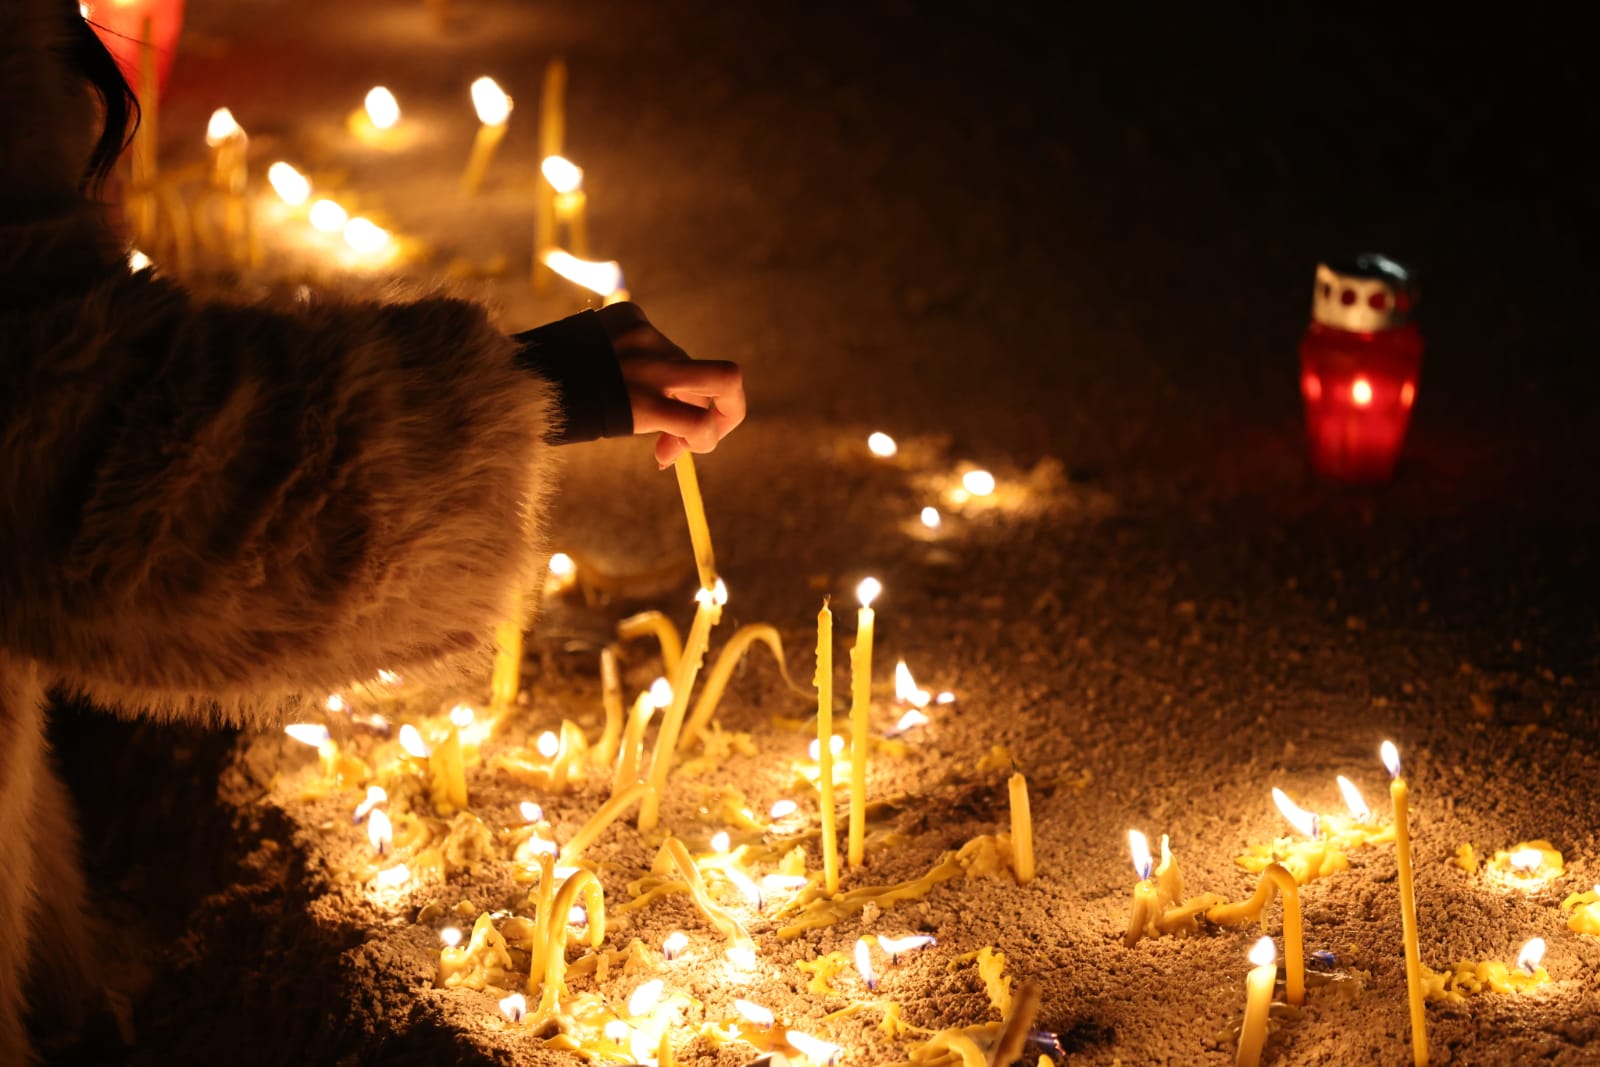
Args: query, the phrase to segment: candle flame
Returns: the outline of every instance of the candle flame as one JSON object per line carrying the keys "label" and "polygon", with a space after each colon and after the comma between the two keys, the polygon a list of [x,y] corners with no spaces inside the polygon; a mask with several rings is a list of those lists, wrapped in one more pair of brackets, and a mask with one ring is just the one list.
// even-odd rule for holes
{"label": "candle flame", "polygon": [[724,872],[728,878],[740,891],[751,908],[758,911],[762,909],[764,902],[762,890],[752,879],[736,868],[729,868]]}
{"label": "candle flame", "polygon": [[270,165],[267,172],[268,182],[280,198],[290,206],[301,206],[309,199],[311,188],[310,181],[288,162],[278,161]]}
{"label": "candle flame", "polygon": [[760,885],[764,897],[776,892],[792,891],[806,887],[809,883],[809,879],[801,875],[770,874],[762,877]]}
{"label": "candle flame", "polygon": [[1254,945],[1248,955],[1249,962],[1255,966],[1266,966],[1275,962],[1277,955],[1275,945],[1271,937],[1263,936]]}
{"label": "candle flame", "polygon": [[400,111],[398,103],[391,91],[381,85],[370,89],[364,100],[364,106],[368,117],[373,126],[378,129],[391,129],[400,119]]}
{"label": "candle flame", "polygon": [[674,931],[663,940],[662,950],[664,959],[671,960],[681,954],[688,945],[689,939],[683,931]]}
{"label": "candle flame", "polygon": [[913,728],[927,724],[930,720],[923,712],[916,708],[912,708],[904,713],[898,721],[892,733],[896,735],[905,733]]}
{"label": "candle flame", "polygon": [[1131,830],[1127,834],[1134,867],[1138,876],[1142,880],[1150,879],[1153,868],[1153,863],[1147,839],[1141,831]]}
{"label": "candle flame", "polygon": [[854,959],[855,965],[864,983],[869,991],[876,991],[878,980],[872,964],[869,944],[865,938],[858,938],[854,947]]}
{"label": "candle flame", "polygon": [[519,805],[519,813],[526,823],[537,823],[543,819],[543,812],[540,805],[531,801],[521,801]]}
{"label": "candle flame", "polygon": [[1515,851],[1509,855],[1509,864],[1519,872],[1528,873],[1536,871],[1543,864],[1543,853],[1537,848],[1526,848]]}
{"label": "candle flame", "polygon": [[1523,945],[1518,955],[1517,964],[1518,968],[1530,975],[1534,974],[1542,962],[1546,949],[1546,942],[1541,938],[1536,937],[1531,939]]}
{"label": "candle flame", "polygon": [[409,881],[411,876],[408,868],[403,863],[394,867],[379,871],[375,877],[376,883],[380,886],[390,888],[396,888],[404,885]]}
{"label": "candle flame", "polygon": [[1356,407],[1368,407],[1373,401],[1373,390],[1370,382],[1364,377],[1357,377],[1351,385],[1351,398]]}
{"label": "candle flame", "polygon": [[1274,787],[1272,793],[1274,802],[1287,821],[1302,835],[1314,839],[1319,836],[1319,821],[1314,813],[1308,812],[1297,806],[1281,789]]}
{"label": "candle flame", "polygon": [[463,704],[457,704],[449,711],[449,718],[453,725],[462,729],[472,726],[476,720],[475,710],[469,705]]}
{"label": "candle flame", "polygon": [[895,671],[895,696],[897,701],[918,708],[926,707],[932,698],[929,691],[918,688],[904,659],[898,661]]}
{"label": "candle flame", "polygon": [[152,266],[152,261],[146,254],[136,248],[129,252],[128,261],[130,273],[137,273]]}
{"label": "candle flame", "polygon": [[398,740],[401,747],[408,755],[420,759],[425,759],[431,756],[431,749],[423,739],[420,733],[414,725],[408,723],[401,726],[398,736]]}
{"label": "candle flame", "polygon": [[873,601],[878,597],[882,590],[882,584],[874,577],[867,577],[858,584],[856,593],[862,608],[870,608]]}
{"label": "candle flame", "polygon": [[920,514],[920,520],[923,526],[930,530],[939,529],[942,523],[942,518],[937,508],[930,505],[922,508]]}
{"label": "candle flame", "polygon": [[[845,748],[845,742],[842,736],[836,734],[830,737],[830,753],[836,756],[841,754]],[[808,746],[808,756],[814,762],[820,761],[820,739],[813,739]]]}
{"label": "candle flame", "polygon": [[672,703],[673,695],[671,684],[663,677],[659,677],[653,681],[649,690],[649,697],[652,704],[658,709],[666,708]]}
{"label": "candle flame", "polygon": [[660,1003],[665,983],[660,979],[651,979],[636,988],[627,1001],[627,1012],[634,1017],[648,1015],[656,1010]]}
{"label": "candle flame", "polygon": [[536,742],[536,749],[539,755],[547,759],[552,759],[557,756],[560,750],[560,742],[557,734],[551,731],[545,731],[540,734]]}
{"label": "candle flame", "polygon": [[385,247],[391,238],[389,232],[367,219],[359,216],[348,219],[343,229],[343,240],[355,251],[368,254],[377,252]]}
{"label": "candle flame", "polygon": [[307,745],[319,748],[330,743],[331,737],[328,726],[320,724],[307,724],[297,723],[284,726],[284,732],[293,739]]}
{"label": "candle flame", "polygon": [[476,113],[481,123],[486,126],[500,126],[506,122],[512,109],[512,100],[491,77],[484,76],[477,79],[471,84],[470,91]]}
{"label": "candle flame", "polygon": [[798,1031],[789,1030],[784,1034],[787,1043],[816,1063],[826,1065],[834,1064],[841,1050],[840,1046]]}
{"label": "candle flame", "polygon": [[620,1019],[612,1019],[606,1023],[602,1031],[607,1039],[619,1044],[628,1038],[633,1029],[628,1024]]}
{"label": "candle flame", "polygon": [[1380,747],[1381,759],[1392,778],[1399,778],[1401,767],[1400,757],[1397,748],[1392,741],[1385,740]]}
{"label": "candle flame", "polygon": [[962,478],[962,486],[972,495],[978,497],[986,497],[993,493],[996,487],[996,483],[992,474],[985,470],[977,469],[965,473]]}
{"label": "candle flame", "polygon": [[737,1012],[746,1020],[756,1025],[770,1027],[776,1022],[774,1014],[770,1009],[743,998],[734,1000],[734,1006]]}
{"label": "candle flame", "polygon": [[586,927],[588,924],[588,915],[586,909],[581,905],[570,906],[567,918],[567,922],[569,926]]}
{"label": "candle flame", "polygon": [[701,588],[695,595],[696,603],[702,605],[713,604],[719,607],[725,606],[728,600],[728,593],[726,583],[719,577],[712,589]]}
{"label": "candle flame", "polygon": [[568,578],[576,573],[576,564],[571,556],[562,552],[556,552],[550,557],[548,568],[551,574],[559,578]]}
{"label": "candle flame", "polygon": [[1360,822],[1365,823],[1370,820],[1371,812],[1362,795],[1354,783],[1345,776],[1339,775],[1336,780],[1344,800],[1353,818]]}
{"label": "candle flame", "polygon": [[313,227],[322,232],[332,233],[342,231],[348,219],[348,214],[342,206],[330,199],[319,199],[309,208],[308,220]]}
{"label": "candle flame", "polygon": [[783,799],[774,803],[769,810],[769,818],[775,821],[785,818],[795,813],[798,809],[798,805],[794,800]]}
{"label": "candle flame", "polygon": [[377,673],[378,681],[383,684],[391,686],[399,684],[402,678],[395,672],[383,669],[379,669]]}
{"label": "candle flame", "polygon": [[710,846],[713,852],[720,854],[725,854],[730,850],[731,844],[731,839],[727,831],[719,831],[712,836]]}
{"label": "candle flame", "polygon": [[230,109],[223,107],[215,110],[208,120],[205,138],[208,145],[212,147],[218,147],[233,138],[243,136],[245,132],[235,119]]}
{"label": "candle flame", "polygon": [[741,970],[750,970],[755,967],[757,960],[756,951],[753,945],[747,944],[737,944],[728,948],[725,954],[728,960]]}
{"label": "candle flame", "polygon": [[873,432],[868,439],[868,448],[873,455],[882,458],[888,458],[894,456],[898,450],[897,442],[889,435],[881,432]]}
{"label": "candle flame", "polygon": [[902,938],[887,938],[880,935],[877,939],[879,947],[895,961],[900,954],[935,945],[937,943],[934,937],[926,935],[912,935]]}
{"label": "candle flame", "polygon": [[569,194],[581,188],[583,180],[583,170],[575,164],[560,155],[553,155],[544,158],[540,166],[541,172],[546,180],[558,194]]}
{"label": "candle flame", "polygon": [[347,710],[345,701],[340,694],[335,693],[328,696],[325,702],[325,707],[329,712],[340,713]]}
{"label": "candle flame", "polygon": [[451,926],[443,928],[440,932],[440,938],[442,943],[446,946],[452,948],[459,946],[463,936],[462,932],[458,927]]}
{"label": "candle flame", "polygon": [[945,705],[954,703],[956,699],[955,693],[948,691],[942,691],[935,698],[935,703],[941,705]]}
{"label": "candle flame", "polygon": [[370,812],[367,827],[369,840],[377,854],[381,856],[386,855],[392,845],[392,827],[391,822],[386,813],[380,809],[375,809]]}
{"label": "candle flame", "polygon": [[594,261],[580,259],[561,249],[553,249],[543,253],[542,260],[547,267],[568,280],[607,298],[623,288],[623,278],[620,266],[616,261]]}
{"label": "candle flame", "polygon": [[360,823],[376,807],[380,804],[386,803],[388,798],[386,790],[380,786],[373,785],[367,787],[365,799],[354,811],[353,818],[356,823]]}
{"label": "candle flame", "polygon": [[525,996],[520,993],[512,993],[498,1002],[500,1011],[511,1023],[520,1023],[525,1015],[527,1008]]}
{"label": "candle flame", "polygon": [[528,850],[536,855],[542,854],[555,856],[559,854],[559,848],[554,841],[538,836],[532,836],[527,843]]}

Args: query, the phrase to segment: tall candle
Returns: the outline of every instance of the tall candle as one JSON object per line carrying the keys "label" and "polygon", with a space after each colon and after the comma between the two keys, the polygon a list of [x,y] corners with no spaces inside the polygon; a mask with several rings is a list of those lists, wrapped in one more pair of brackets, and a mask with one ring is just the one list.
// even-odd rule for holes
{"label": "tall candle", "polygon": [[1420,956],[1412,863],[1412,853],[1408,822],[1409,792],[1407,782],[1400,775],[1400,760],[1396,746],[1386,739],[1381,745],[1381,757],[1392,778],[1391,784],[1400,895],[1414,1066],[1427,1067],[1429,1060],[1426,1026],[1423,971]]}
{"label": "tall candle", "polygon": [[1020,771],[1012,775],[1009,781],[1009,791],[1014,872],[1019,885],[1026,885],[1033,879],[1035,872],[1033,846],[1033,832],[1030,803],[1026,778]]}
{"label": "tall candle", "polygon": [[640,694],[630,714],[623,738],[613,781],[612,796],[616,797],[638,780],[642,757],[643,736],[648,723],[655,710],[669,706],[672,701],[672,690],[665,678],[657,678],[648,691]]}
{"label": "tall candle", "polygon": [[861,866],[864,856],[867,757],[869,746],[870,689],[874,615],[871,604],[882,589],[877,579],[868,577],[858,585],[857,593],[860,603],[857,641],[851,652],[851,670],[852,674],[850,811],[848,833],[848,860],[851,867]]}
{"label": "tall candle", "polygon": [[1246,980],[1247,1000],[1236,1058],[1236,1067],[1258,1067],[1267,1036],[1267,1027],[1273,990],[1276,980],[1276,950],[1270,937],[1261,937],[1249,953],[1250,962],[1254,965]]}
{"label": "tall candle", "polygon": [[1283,931],[1285,954],[1286,998],[1291,1005],[1303,1005],[1305,998],[1305,979],[1303,922],[1298,893],[1298,884],[1285,866],[1274,862],[1266,867],[1253,897],[1246,901],[1215,906],[1206,911],[1206,920],[1217,925],[1234,926],[1259,920],[1275,889],[1283,896]]}
{"label": "tall candle", "polygon": [[692,454],[685,450],[675,459],[674,466],[686,515],[695,560],[702,588],[709,590],[715,588],[717,578],[713,550]]}
{"label": "tall candle", "polygon": [[696,595],[697,609],[673,685],[672,701],[667,709],[658,734],[648,776],[649,788],[640,806],[638,827],[642,832],[654,829],[659,820],[659,805],[686,711],[689,697],[703,662],[711,630],[719,620],[727,598],[726,586],[718,579],[713,588],[702,588]]}
{"label": "tall candle", "polygon": [[515,596],[510,619],[495,625],[495,642],[496,650],[491,681],[491,706],[502,709],[514,703],[520,687],[523,644],[521,621],[523,600],[520,593]]}
{"label": "tall candle", "polygon": [[839,863],[833,773],[832,735],[833,731],[832,622],[831,612],[826,597],[817,617],[816,671],[813,681],[817,691],[818,721],[817,726],[822,846],[826,889],[830,894],[839,891]]}
{"label": "tall candle", "polygon": [[453,724],[433,743],[428,760],[430,798],[439,814],[445,816],[467,808],[467,792],[458,729]]}
{"label": "tall candle", "polygon": [[557,228],[566,228],[566,246],[579,258],[589,257],[586,222],[586,194],[583,187],[583,170],[561,155],[552,155],[544,158],[541,164],[541,173],[554,193],[554,216]]}
{"label": "tall candle", "polygon": [[[564,101],[567,69],[563,60],[555,59],[547,64],[542,79],[538,128],[538,158],[542,160],[562,153],[564,139]],[[533,277],[535,288],[542,289],[546,287],[552,272],[540,269],[545,262],[544,254],[555,247],[557,241],[556,226],[555,189],[541,183],[536,190]]]}
{"label": "tall candle", "polygon": [[601,649],[600,661],[602,685],[602,704],[605,714],[605,726],[601,737],[595,747],[595,762],[603,768],[611,763],[620,739],[625,720],[622,691],[615,654],[611,647]]}
{"label": "tall candle", "polygon": [[479,189],[495,152],[506,131],[513,102],[490,77],[480,77],[471,85],[471,95],[481,124],[462,180],[463,193],[475,194]]}

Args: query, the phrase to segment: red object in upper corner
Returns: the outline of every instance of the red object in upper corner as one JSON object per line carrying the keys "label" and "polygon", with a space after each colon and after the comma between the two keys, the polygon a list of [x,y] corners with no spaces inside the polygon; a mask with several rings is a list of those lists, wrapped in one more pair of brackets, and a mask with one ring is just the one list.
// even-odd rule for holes
{"label": "red object in upper corner", "polygon": [[1312,320],[1300,344],[1300,387],[1305,406],[1307,441],[1313,467],[1324,477],[1357,484],[1380,483],[1391,478],[1402,449],[1419,383],[1424,341],[1410,317],[1418,296],[1410,273],[1397,263],[1379,255],[1361,255],[1349,264],[1318,267]]}
{"label": "red object in upper corner", "polygon": [[155,69],[158,92],[164,92],[169,72],[177,50],[184,13],[184,0],[83,0],[80,9],[115,58],[130,86],[138,93],[142,93],[140,74],[140,52],[146,17],[150,20],[150,38],[155,51]]}

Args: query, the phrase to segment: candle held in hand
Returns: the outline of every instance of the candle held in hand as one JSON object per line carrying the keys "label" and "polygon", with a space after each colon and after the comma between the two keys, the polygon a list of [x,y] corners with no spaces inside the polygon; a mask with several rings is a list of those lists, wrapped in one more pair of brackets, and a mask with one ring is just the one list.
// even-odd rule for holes
{"label": "candle held in hand", "polygon": [[851,678],[852,682],[850,811],[848,833],[848,861],[851,867],[860,867],[864,858],[867,756],[870,745],[869,734],[871,667],[875,615],[870,605],[882,589],[877,579],[868,577],[858,585],[857,594],[861,605],[858,614],[858,637],[851,653]]}
{"label": "candle held in hand", "polygon": [[693,551],[702,589],[714,589],[717,582],[714,555],[692,453],[684,450],[673,463],[686,515]]}

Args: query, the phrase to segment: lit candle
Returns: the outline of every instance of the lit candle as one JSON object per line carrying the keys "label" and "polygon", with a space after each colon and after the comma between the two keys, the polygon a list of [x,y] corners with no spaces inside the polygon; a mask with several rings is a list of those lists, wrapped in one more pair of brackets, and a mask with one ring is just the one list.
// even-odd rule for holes
{"label": "lit candle", "polygon": [[481,77],[472,82],[471,93],[474,107],[481,124],[462,180],[462,191],[470,195],[477,193],[499,143],[504,137],[512,107],[512,99],[501,90],[492,78]]}
{"label": "lit candle", "polygon": [[655,710],[669,706],[672,701],[672,690],[665,678],[657,678],[648,691],[640,694],[633,707],[625,731],[613,781],[612,796],[617,796],[638,780],[641,765],[644,732]]}
{"label": "lit candle", "polygon": [[367,218],[358,216],[347,219],[343,228],[342,235],[346,245],[356,252],[366,255],[371,255],[381,251],[388,247],[391,239],[389,232]]}
{"label": "lit candle", "polygon": [[284,726],[284,732],[293,739],[317,749],[319,757],[321,774],[326,779],[336,779],[338,750],[326,725],[297,723]]}
{"label": "lit candle", "polygon": [[692,453],[685,451],[678,455],[674,465],[687,520],[693,551],[702,589],[711,589],[715,587],[717,579],[713,550]]}
{"label": "lit candle", "polygon": [[1157,887],[1151,876],[1153,872],[1153,861],[1145,835],[1136,830],[1129,830],[1128,837],[1133,864],[1139,879],[1134,891],[1134,904],[1124,939],[1125,948],[1132,948],[1144,936],[1157,911]]}
{"label": "lit candle", "polygon": [[313,202],[308,212],[308,220],[313,228],[325,233],[342,233],[349,219],[348,211],[337,202],[323,197]]}
{"label": "lit candle", "polygon": [[718,578],[713,588],[703,588],[696,593],[697,609],[685,646],[683,658],[673,684],[673,698],[665,713],[652,756],[649,774],[649,789],[640,808],[638,827],[642,832],[654,829],[659,820],[659,807],[687,707],[688,699],[703,661],[711,630],[720,619],[727,597],[726,585]]}
{"label": "lit candle", "polygon": [[1205,913],[1207,920],[1217,925],[1235,926],[1259,920],[1274,891],[1281,892],[1283,899],[1283,921],[1287,1000],[1292,1005],[1299,1006],[1305,1001],[1304,932],[1297,883],[1290,872],[1282,865],[1273,863],[1264,870],[1255,894],[1247,901],[1210,907]]}
{"label": "lit candle", "polygon": [[1400,776],[1400,760],[1396,746],[1386,739],[1381,745],[1381,757],[1392,778],[1391,785],[1401,906],[1414,1065],[1418,1067],[1427,1067],[1429,1061],[1424,1000],[1423,977],[1418,938],[1418,929],[1412,866],[1412,853],[1408,821],[1409,791],[1405,779]]}
{"label": "lit candle", "polygon": [[[554,219],[558,228],[565,227],[567,244],[577,256],[586,258],[589,254],[586,225],[586,194],[583,188],[583,170],[561,155],[549,155],[541,161],[541,173],[553,192]],[[540,249],[541,254],[548,249]]]}
{"label": "lit candle", "polygon": [[1587,935],[1600,935],[1600,884],[1596,884],[1592,890],[1571,894],[1561,903],[1561,908],[1572,913],[1568,920],[1568,927],[1574,932]]}
{"label": "lit candle", "polygon": [[520,688],[523,651],[523,639],[521,621],[523,610],[522,596],[519,592],[513,597],[509,619],[496,625],[494,635],[496,651],[491,679],[491,706],[501,710],[513,704]]}
{"label": "lit candle", "polygon": [[965,491],[975,497],[985,497],[991,495],[996,487],[996,481],[990,472],[980,469],[974,469],[966,472],[962,477],[962,486]]}
{"label": "lit candle", "polygon": [[611,765],[619,743],[625,721],[621,684],[615,654],[609,646],[601,650],[600,663],[602,686],[602,703],[605,714],[605,726],[601,737],[594,747],[594,759],[599,766],[604,767]]}
{"label": "lit candle", "polygon": [[278,161],[269,166],[267,176],[269,183],[283,202],[290,207],[303,207],[310,197],[311,187],[309,180],[288,162]]}
{"label": "lit candle", "polygon": [[552,271],[566,279],[603,297],[602,303],[608,305],[629,299],[620,266],[616,261],[595,261],[578,258],[561,249],[552,249],[542,254],[540,261]]}
{"label": "lit candle", "polygon": [[1236,1059],[1236,1067],[1258,1067],[1267,1036],[1267,1028],[1272,997],[1277,972],[1275,947],[1270,937],[1261,937],[1249,953],[1249,960],[1253,966],[1246,979],[1247,995],[1246,1006]]}
{"label": "lit candle", "polygon": [[[541,160],[562,154],[564,139],[564,101],[567,69],[562,59],[554,59],[547,64],[542,79],[537,137],[538,141],[538,156]],[[539,185],[536,191],[533,276],[535,288],[544,289],[549,275],[539,270],[540,263],[548,264],[542,254],[556,245],[555,191],[547,185]]]}
{"label": "lit candle", "polygon": [[663,940],[662,951],[664,960],[670,961],[677,958],[687,947],[689,942],[686,934],[681,931],[673,931]]}
{"label": "lit candle", "polygon": [[363,107],[353,110],[347,120],[347,127],[352,135],[364,144],[378,147],[393,148],[398,144],[397,127],[401,114],[398,102],[390,90],[382,86],[375,86],[365,95]]}
{"label": "lit candle", "polygon": [[858,938],[854,947],[854,962],[862,980],[869,992],[876,992],[878,979],[871,960],[870,946],[866,938]]}
{"label": "lit candle", "polygon": [[393,838],[391,822],[385,812],[380,809],[370,811],[367,829],[369,840],[373,848],[380,857],[386,855],[392,845]]}
{"label": "lit candle", "polygon": [[1031,810],[1026,778],[1020,771],[1009,778],[1009,792],[1014,872],[1019,885],[1026,885],[1033,879],[1035,872]]}
{"label": "lit candle", "polygon": [[467,793],[458,728],[451,724],[431,748],[428,764],[430,798],[439,814],[445,816],[467,808]]}
{"label": "lit candle", "polygon": [[881,458],[890,458],[896,455],[898,448],[896,441],[888,434],[881,432],[875,432],[869,435],[867,443],[870,452],[875,456]]}
{"label": "lit candle", "polygon": [[832,749],[833,721],[832,615],[826,597],[817,617],[816,669],[813,682],[817,691],[818,722],[817,726],[822,850],[826,891],[831,894],[839,889],[839,865],[833,773],[833,753]]}
{"label": "lit candle", "polygon": [[869,741],[870,692],[874,615],[871,604],[882,589],[877,579],[868,577],[857,586],[857,595],[861,605],[858,614],[858,637],[850,655],[852,688],[851,725],[852,730],[851,755],[850,810],[848,833],[848,863],[855,868],[863,863],[866,813],[866,778]]}
{"label": "lit candle", "polygon": [[213,153],[212,185],[220,197],[225,238],[229,243],[229,253],[242,261],[249,253],[245,245],[247,221],[244,196],[246,192],[248,137],[228,108],[218,108],[211,116],[207,124],[206,141]]}

